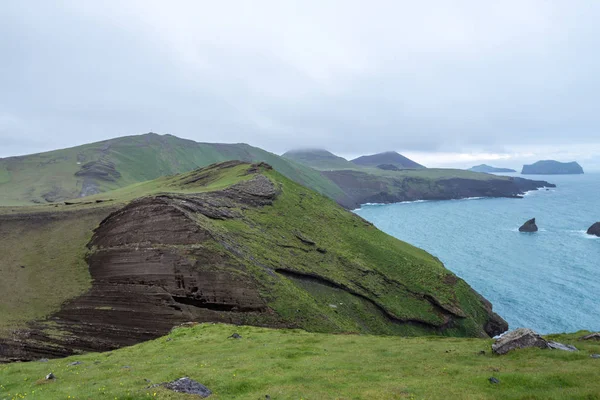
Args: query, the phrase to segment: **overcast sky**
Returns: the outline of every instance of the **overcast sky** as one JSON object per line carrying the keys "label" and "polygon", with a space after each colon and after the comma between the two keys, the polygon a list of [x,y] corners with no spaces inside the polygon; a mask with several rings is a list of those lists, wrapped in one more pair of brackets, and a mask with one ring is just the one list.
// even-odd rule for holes
{"label": "overcast sky", "polygon": [[156,1],[146,0],[94,1],[4,0],[0,12],[0,157],[67,147],[113,137],[154,131],[207,142],[245,142],[278,153],[297,147],[321,147],[346,156],[396,149],[429,166],[466,166],[481,162],[507,166],[542,158],[580,161],[586,168],[600,168],[600,112],[600,2],[595,0],[351,1],[278,1]]}

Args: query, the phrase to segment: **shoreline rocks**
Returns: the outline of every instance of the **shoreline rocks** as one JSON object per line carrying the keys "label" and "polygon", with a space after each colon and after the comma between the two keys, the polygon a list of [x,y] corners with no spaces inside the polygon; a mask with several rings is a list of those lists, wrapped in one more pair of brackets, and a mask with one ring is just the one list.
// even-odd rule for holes
{"label": "shoreline rocks", "polygon": [[598,237],[600,237],[600,222],[596,222],[587,230],[587,234],[590,235],[594,235]]}
{"label": "shoreline rocks", "polygon": [[519,229],[519,232],[526,232],[530,233],[537,232],[538,228],[536,224],[536,220],[537,219],[533,218],[524,223]]}

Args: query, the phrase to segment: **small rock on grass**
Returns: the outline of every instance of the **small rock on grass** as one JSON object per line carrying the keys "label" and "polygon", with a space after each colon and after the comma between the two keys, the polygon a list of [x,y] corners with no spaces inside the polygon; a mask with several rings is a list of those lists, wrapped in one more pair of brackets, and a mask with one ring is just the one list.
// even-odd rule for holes
{"label": "small rock on grass", "polygon": [[52,373],[48,373],[50,374],[46,375],[45,379],[48,380],[52,380],[56,379],[55,375]]}
{"label": "small rock on grass", "polygon": [[496,384],[500,383],[499,379],[498,379],[494,377],[491,377],[488,379],[491,384]]}
{"label": "small rock on grass", "polygon": [[594,354],[590,355],[590,357],[596,359],[600,359],[600,354]]}
{"label": "small rock on grass", "polygon": [[547,343],[549,348],[557,350],[567,351],[572,352],[577,351],[579,350],[575,347],[571,345],[567,345],[557,342],[552,341],[548,341]]}
{"label": "small rock on grass", "polygon": [[170,390],[180,393],[190,394],[194,394],[199,396],[203,398],[209,397],[213,392],[205,386],[193,380],[188,377],[184,377],[177,380],[164,384],[164,387]]}
{"label": "small rock on grass", "polygon": [[600,340],[600,333],[598,332],[594,333],[592,333],[588,335],[582,336],[584,337],[579,338],[579,340]]}
{"label": "small rock on grass", "polygon": [[243,337],[237,333],[233,333],[232,335],[227,338],[237,339],[241,339]]}
{"label": "small rock on grass", "polygon": [[82,364],[82,362],[78,361],[74,361],[76,362],[72,362],[67,365],[69,366],[76,366]]}

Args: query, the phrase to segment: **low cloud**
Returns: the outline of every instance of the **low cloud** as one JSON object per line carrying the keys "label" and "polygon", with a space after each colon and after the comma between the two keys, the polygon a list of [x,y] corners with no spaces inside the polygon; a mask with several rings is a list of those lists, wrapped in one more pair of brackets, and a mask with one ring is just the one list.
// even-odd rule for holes
{"label": "low cloud", "polygon": [[484,159],[498,153],[500,162],[530,154],[542,159],[576,143],[579,147],[569,157],[587,160],[600,142],[600,116],[596,109],[600,94],[600,58],[594,50],[600,47],[597,23],[600,16],[600,3],[577,1],[507,1],[496,3],[474,1],[372,1],[237,2],[179,1],[120,1],[93,2],[65,1],[53,4],[41,0],[26,3],[15,1],[4,2],[0,25],[0,86],[0,115],[18,115],[21,126],[1,125],[3,143],[0,156],[41,150],[30,143],[50,142],[47,146],[64,147],[117,136],[156,131],[202,141],[245,142],[279,153],[298,147],[323,147],[344,155],[396,150],[451,164],[466,162],[465,155],[477,154]]}

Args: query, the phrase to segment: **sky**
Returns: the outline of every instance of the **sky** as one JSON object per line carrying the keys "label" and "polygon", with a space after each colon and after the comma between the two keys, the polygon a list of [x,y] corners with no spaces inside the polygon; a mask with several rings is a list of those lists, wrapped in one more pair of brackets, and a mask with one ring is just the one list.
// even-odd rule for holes
{"label": "sky", "polygon": [[346,158],[394,149],[428,166],[468,166],[481,163],[515,167],[539,159],[576,160],[589,169],[600,169],[600,2],[575,0],[454,0],[392,1],[314,0],[191,1],[117,0],[96,1],[4,0],[0,14],[0,157],[32,153],[151,131],[207,142],[248,143],[279,154],[295,148],[325,148]]}

